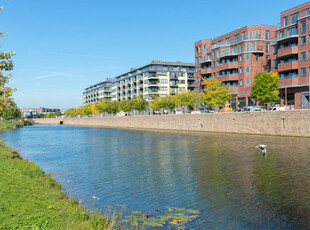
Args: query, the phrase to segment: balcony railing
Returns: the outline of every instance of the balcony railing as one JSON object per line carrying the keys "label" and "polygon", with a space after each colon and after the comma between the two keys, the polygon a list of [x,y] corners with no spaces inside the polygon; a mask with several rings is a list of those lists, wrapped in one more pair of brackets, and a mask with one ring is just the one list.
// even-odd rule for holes
{"label": "balcony railing", "polygon": [[289,30],[285,33],[280,33],[277,37],[277,41],[283,40],[287,38],[296,37],[298,37],[298,29],[296,28]]}
{"label": "balcony railing", "polygon": [[286,61],[281,61],[277,64],[280,65],[284,65],[285,64],[298,62],[298,60],[297,59],[294,59]]}

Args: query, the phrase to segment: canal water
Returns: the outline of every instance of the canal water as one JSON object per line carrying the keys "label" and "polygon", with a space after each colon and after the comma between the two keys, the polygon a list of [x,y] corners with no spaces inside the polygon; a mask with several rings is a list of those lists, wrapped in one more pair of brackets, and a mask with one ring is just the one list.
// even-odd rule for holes
{"label": "canal water", "polygon": [[[61,184],[68,195],[74,197],[84,206],[91,209],[101,209],[103,214],[111,215],[118,205],[125,220],[127,215],[145,213],[147,218],[166,218],[172,212],[179,212],[178,217],[183,218],[183,222],[170,220],[163,223],[162,229],[310,229],[310,138],[301,138],[201,133],[133,130],[66,126],[36,125],[13,130],[1,131],[0,137],[7,145],[18,150],[25,159],[33,161],[41,167],[46,173],[50,173]],[[267,144],[267,156],[263,157],[262,152],[254,147],[259,144]]]}

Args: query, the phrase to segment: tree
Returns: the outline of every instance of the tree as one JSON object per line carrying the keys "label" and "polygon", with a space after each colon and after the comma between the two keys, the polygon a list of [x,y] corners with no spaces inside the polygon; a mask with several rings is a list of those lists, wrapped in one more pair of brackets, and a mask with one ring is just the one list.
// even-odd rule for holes
{"label": "tree", "polygon": [[21,117],[21,113],[16,104],[13,100],[9,105],[5,107],[2,114],[2,118],[5,120],[16,119],[20,119]]}
{"label": "tree", "polygon": [[120,110],[126,113],[131,111],[132,109],[133,102],[130,100],[122,100],[119,105],[120,106]]}
{"label": "tree", "polygon": [[251,88],[251,98],[254,100],[258,101],[264,105],[269,104],[273,104],[277,101],[279,100],[279,89],[280,85],[278,82],[279,78],[279,74],[278,73],[266,72],[261,72],[255,75],[254,82]]}
{"label": "tree", "polygon": [[197,110],[199,104],[203,103],[203,95],[204,95],[203,93],[199,93],[196,91],[194,92],[189,92],[189,94],[191,98],[191,102],[190,106],[195,110]]}
{"label": "tree", "polygon": [[155,111],[159,111],[162,107],[163,106],[162,99],[161,97],[157,97],[153,99],[150,104],[150,108]]}
{"label": "tree", "polygon": [[110,114],[114,114],[114,115],[118,113],[119,111],[120,113],[120,107],[119,103],[120,105],[119,101],[110,101],[109,99],[107,106],[107,110],[106,112]]}
{"label": "tree", "polygon": [[148,105],[148,101],[147,103],[146,99],[144,99],[142,95],[139,95],[135,96],[135,97],[133,101],[133,107],[132,107],[133,109],[138,111],[141,112],[145,110],[146,110],[146,109]]}
{"label": "tree", "polygon": [[220,107],[224,107],[227,102],[228,102],[229,98],[229,88],[225,87],[222,86],[221,82],[216,79],[212,78],[208,78],[210,79],[205,80],[205,87],[204,89],[205,93],[203,96],[203,102],[212,107],[216,106]]}
{"label": "tree", "polygon": [[193,102],[193,96],[191,92],[181,91],[180,93],[180,91],[176,94],[175,98],[176,100],[176,104],[181,107],[182,111],[183,114],[184,111],[184,107],[187,106],[191,106]]}
{"label": "tree", "polygon": [[[15,52],[0,52],[0,63],[0,117],[3,117],[5,108],[11,106],[13,102],[12,93],[17,89],[13,89],[7,86],[9,82],[9,80],[12,76],[12,74],[9,74],[5,76],[2,71],[8,71],[13,70],[13,64],[12,59],[11,61],[12,56],[16,54]],[[0,32],[0,37],[6,36],[7,34],[3,32]],[[4,6],[0,7],[0,11],[3,10]]]}
{"label": "tree", "polygon": [[176,97],[174,96],[168,95],[167,97],[163,97],[163,108],[167,110],[174,110],[177,106],[176,101]]}

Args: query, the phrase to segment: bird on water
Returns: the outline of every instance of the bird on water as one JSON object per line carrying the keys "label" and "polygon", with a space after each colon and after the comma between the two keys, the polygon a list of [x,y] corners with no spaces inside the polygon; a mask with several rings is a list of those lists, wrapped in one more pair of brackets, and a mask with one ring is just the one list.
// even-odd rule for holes
{"label": "bird on water", "polygon": [[266,145],[261,144],[255,147],[258,148],[262,151],[264,157],[266,157],[267,150],[266,149]]}

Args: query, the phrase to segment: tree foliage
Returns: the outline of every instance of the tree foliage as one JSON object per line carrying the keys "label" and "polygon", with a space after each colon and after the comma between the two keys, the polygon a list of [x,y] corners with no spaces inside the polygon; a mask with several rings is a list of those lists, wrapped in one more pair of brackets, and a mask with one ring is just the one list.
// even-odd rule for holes
{"label": "tree foliage", "polygon": [[[12,108],[13,107],[11,106],[15,104],[13,99],[12,96],[13,92],[17,89],[11,89],[13,88],[7,86],[9,82],[9,79],[13,76],[10,73],[6,75],[2,72],[5,71],[9,71],[13,70],[13,62],[11,59],[15,54],[15,52],[0,52],[0,117],[4,119],[4,115],[7,115],[8,111],[7,107],[8,108]],[[0,37],[6,36],[7,34],[3,32],[1,34],[0,32]],[[0,7],[0,12],[3,8],[4,7]]]}
{"label": "tree foliage", "polygon": [[251,98],[257,101],[258,101],[264,105],[269,104],[273,104],[277,101],[279,100],[279,88],[280,86],[278,82],[279,78],[279,74],[278,73],[266,72],[261,72],[255,75],[254,82],[251,88]]}
{"label": "tree foliage", "polygon": [[133,101],[132,109],[136,110],[140,112],[141,112],[147,109],[148,105],[149,105],[146,99],[144,99],[142,95],[139,95],[135,96],[135,97]]}
{"label": "tree foliage", "polygon": [[205,85],[204,89],[205,93],[202,97],[204,104],[205,102],[208,106],[212,106],[224,107],[225,105],[229,100],[229,88],[225,87],[223,87],[221,82],[216,79],[212,78],[208,78],[210,79],[205,80]]}

